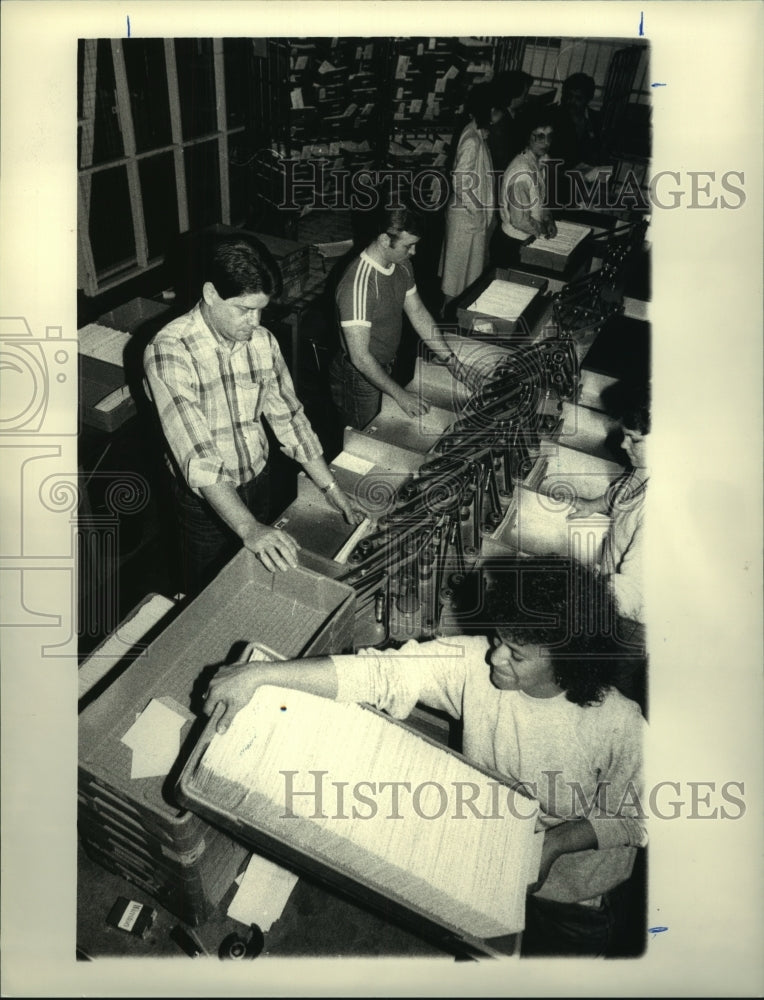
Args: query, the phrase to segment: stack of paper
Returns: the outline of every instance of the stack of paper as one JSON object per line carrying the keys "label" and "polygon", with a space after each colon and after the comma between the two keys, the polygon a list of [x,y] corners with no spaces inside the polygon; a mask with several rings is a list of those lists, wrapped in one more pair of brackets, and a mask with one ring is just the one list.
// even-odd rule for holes
{"label": "stack of paper", "polygon": [[498,279],[493,281],[481,294],[469,308],[475,311],[502,319],[517,320],[538,292],[536,287]]}
{"label": "stack of paper", "polygon": [[[536,804],[508,788],[501,790],[501,801],[509,804],[497,823],[485,822],[497,782],[466,762],[379,715],[350,704],[341,704],[306,693],[264,685],[236,716],[226,734],[215,734],[193,774],[196,790],[243,825],[249,824],[338,868],[345,873],[482,938],[514,933],[523,928],[526,890],[538,875],[540,839],[535,836]],[[466,788],[482,802],[483,811],[464,810],[451,793],[455,787]],[[401,792],[393,805],[389,791],[391,781]],[[325,784],[318,791],[315,783],[325,777]],[[341,788],[342,801],[333,794]]]}
{"label": "stack of paper", "polygon": [[78,330],[78,353],[107,362],[123,368],[123,359],[124,349],[130,338],[130,333],[114,330],[96,323],[92,323]]}
{"label": "stack of paper", "polygon": [[567,257],[581,241],[591,233],[591,228],[577,224],[560,221],[556,223],[557,233],[555,237],[538,237],[529,245],[532,249],[545,251]]}

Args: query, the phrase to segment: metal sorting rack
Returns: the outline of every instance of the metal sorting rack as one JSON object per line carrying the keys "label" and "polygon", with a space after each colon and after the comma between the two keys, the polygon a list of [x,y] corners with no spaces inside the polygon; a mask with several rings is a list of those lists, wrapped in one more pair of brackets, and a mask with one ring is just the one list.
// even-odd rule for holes
{"label": "metal sorting rack", "polygon": [[[577,496],[597,496],[622,474],[615,421],[603,412],[603,394],[614,381],[609,375],[585,370],[584,360],[607,320],[623,312],[626,272],[644,240],[648,222],[642,219],[587,238],[586,253],[603,244],[601,268],[562,285],[550,279],[540,283],[537,316],[532,328],[490,339],[443,331],[458,360],[455,368],[419,359],[409,390],[430,401],[430,412],[412,421],[385,395],[379,415],[361,432],[346,429],[344,451],[330,464],[339,484],[365,511],[374,528],[350,546],[351,530],[305,477],[301,477],[297,500],[280,521],[304,546],[336,561],[336,577],[356,592],[356,647],[447,634],[457,586],[481,559],[518,554],[571,554],[590,564],[597,560],[610,519],[603,515],[567,522],[571,501]],[[470,296],[492,277],[509,277],[496,271],[474,285]]]}
{"label": "metal sorting rack", "polygon": [[[463,373],[468,391],[441,365],[419,361],[410,387],[444,402],[451,398],[457,408],[432,407],[425,417],[407,421],[404,437],[399,434],[402,416],[386,406],[363,432],[346,429],[345,450],[331,463],[335,477],[372,521],[373,529],[358,540],[338,567],[336,577],[356,592],[356,647],[443,634],[457,587],[483,555],[484,541],[492,539],[517,508],[517,493],[547,459],[543,445],[561,429],[564,404],[573,405],[578,385],[578,360],[573,342],[567,338],[551,338],[493,355],[490,373],[480,372],[479,364]],[[333,558],[350,531],[346,525],[344,539],[317,525],[316,518],[339,521],[309,481],[302,479],[297,500],[278,523],[294,533],[298,541]],[[469,356],[459,337],[450,340],[459,358]],[[493,548],[511,552],[499,540]]]}

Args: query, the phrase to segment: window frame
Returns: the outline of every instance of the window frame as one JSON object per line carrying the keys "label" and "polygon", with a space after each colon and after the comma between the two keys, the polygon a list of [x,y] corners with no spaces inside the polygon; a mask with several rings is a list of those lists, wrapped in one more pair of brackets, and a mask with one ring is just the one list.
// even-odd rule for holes
{"label": "window frame", "polygon": [[[189,230],[189,210],[184,158],[185,149],[202,143],[216,140],[218,145],[218,174],[222,224],[231,225],[229,162],[229,142],[232,136],[246,133],[246,124],[228,127],[226,94],[224,38],[213,38],[213,66],[216,106],[216,129],[204,135],[185,140],[182,133],[181,104],[174,38],[164,39],[165,68],[171,127],[171,143],[138,153],[122,39],[111,39],[110,44],[115,76],[115,102],[118,121],[124,144],[124,156],[94,165],[92,159],[95,131],[95,96],[97,39],[83,39],[84,52],[82,78],[79,82],[82,100],[82,116],[79,121],[80,165],[78,171],[78,285],[89,297],[99,294],[162,265],[164,257],[150,257],[149,253],[139,167],[141,161],[169,152],[173,153],[179,234]],[[127,173],[135,246],[135,263],[119,264],[98,270],[89,236],[92,176],[100,171],[124,167]]]}

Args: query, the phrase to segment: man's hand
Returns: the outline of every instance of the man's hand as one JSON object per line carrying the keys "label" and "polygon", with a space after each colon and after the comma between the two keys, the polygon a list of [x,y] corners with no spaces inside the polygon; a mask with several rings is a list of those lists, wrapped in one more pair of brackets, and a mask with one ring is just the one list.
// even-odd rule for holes
{"label": "man's hand", "polygon": [[265,568],[272,572],[276,570],[285,570],[298,567],[297,554],[299,550],[297,542],[288,534],[282,530],[256,523],[248,527],[242,536],[242,543],[259,558]]}
{"label": "man's hand", "polygon": [[427,413],[430,408],[429,403],[416,394],[402,389],[393,397],[400,408],[410,417],[416,417]]}
{"label": "man's hand", "polygon": [[554,238],[557,233],[557,227],[553,218],[548,218],[543,224],[543,235],[548,238]]}
{"label": "man's hand", "polygon": [[358,524],[363,520],[364,516],[363,512],[354,508],[348,496],[337,485],[324,494],[325,497],[333,507],[341,513],[348,524]]}
{"label": "man's hand", "polygon": [[227,731],[237,713],[248,704],[258,687],[266,678],[257,675],[262,673],[262,664],[245,661],[235,664],[221,667],[211,681],[204,698],[204,710],[208,717],[212,715],[218,703],[224,704],[224,711],[216,726],[216,732],[221,734]]}

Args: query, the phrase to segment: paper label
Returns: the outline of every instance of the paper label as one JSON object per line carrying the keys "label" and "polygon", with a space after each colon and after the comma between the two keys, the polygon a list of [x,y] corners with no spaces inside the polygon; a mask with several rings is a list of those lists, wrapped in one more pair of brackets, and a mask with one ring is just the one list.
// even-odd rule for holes
{"label": "paper label", "polygon": [[118,923],[119,928],[129,932],[132,930],[142,910],[142,904],[136,901],[130,901]]}

